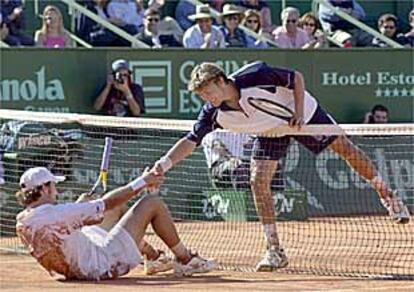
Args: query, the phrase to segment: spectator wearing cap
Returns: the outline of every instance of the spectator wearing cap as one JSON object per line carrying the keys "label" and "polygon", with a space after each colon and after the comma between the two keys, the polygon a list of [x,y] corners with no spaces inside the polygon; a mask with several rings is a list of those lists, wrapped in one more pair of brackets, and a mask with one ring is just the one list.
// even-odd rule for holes
{"label": "spectator wearing cap", "polygon": [[153,48],[172,47],[180,47],[181,45],[175,38],[173,34],[161,34],[160,29],[160,23],[161,19],[159,11],[151,8],[146,10],[144,20],[144,25],[140,32],[136,36],[137,39],[145,43]]}
{"label": "spectator wearing cap", "polygon": [[[241,22],[242,25],[259,35],[263,35],[264,34],[261,28],[261,17],[259,12],[255,10],[251,9],[249,9],[244,12],[244,16]],[[259,40],[258,40],[251,36],[247,35],[248,41],[253,43],[254,48],[268,48],[269,46],[266,42]]]}
{"label": "spectator wearing cap", "polygon": [[131,72],[129,69],[129,63],[126,61],[121,59],[113,62],[112,65],[112,71],[109,75],[105,86],[97,98],[94,104],[94,108],[98,111],[102,111],[106,114],[114,116],[129,117],[137,117],[145,113],[145,106],[143,90],[140,85],[132,82]]}
{"label": "spectator wearing cap", "polygon": [[[402,45],[406,45],[407,43],[407,39],[403,34],[399,34],[397,33],[398,29],[397,24],[398,24],[398,20],[396,16],[392,14],[384,14],[379,17],[378,22],[378,29],[381,34],[393,40]],[[378,38],[374,38],[372,41],[372,46],[377,47],[385,48],[390,46]]]}
{"label": "spectator wearing cap", "polygon": [[[191,2],[187,0],[180,0],[176,7],[175,12],[175,18],[181,27],[185,30],[189,28],[194,25],[194,20],[189,19],[189,16],[195,14],[196,10],[196,6]],[[223,6],[226,1],[224,0],[206,0],[202,2],[204,2],[210,6],[213,9],[220,13],[222,10]],[[213,18],[213,22],[214,24],[214,20]]]}
{"label": "spectator wearing cap", "polygon": [[237,6],[230,4],[225,4],[221,16],[223,24],[220,28],[224,36],[225,42],[226,47],[254,48],[254,42],[247,38],[247,34],[238,27],[242,19],[243,15],[241,11]]}
{"label": "spectator wearing cap", "polygon": [[300,15],[299,10],[293,7],[286,7],[281,13],[282,26],[277,27],[273,32],[274,40],[278,47],[283,48],[303,48],[311,41],[306,31],[298,27],[298,24]]}
{"label": "spectator wearing cap", "polygon": [[264,33],[268,33],[270,34],[273,30],[275,28],[272,23],[271,12],[270,8],[266,0],[238,0],[234,3],[238,6],[244,11],[248,9],[256,10],[260,13],[261,23],[262,29]]}
{"label": "spectator wearing cap", "polygon": [[410,25],[411,29],[410,31],[405,34],[405,36],[407,39],[407,44],[411,46],[412,47],[414,47],[414,9],[412,10],[411,10],[408,17],[408,21]]}
{"label": "spectator wearing cap", "polygon": [[193,20],[197,23],[191,27],[184,33],[183,42],[184,47],[189,48],[225,48],[225,44],[224,37],[222,33],[218,27],[214,26],[210,9],[208,5],[205,4],[201,5],[196,5],[196,14],[188,16],[190,20]]}
{"label": "spectator wearing cap", "polygon": [[25,27],[25,22],[23,0],[0,0],[0,12],[2,16],[2,23],[1,28],[3,28],[2,33],[3,41],[11,46],[33,46],[34,42],[33,38],[24,34],[23,31]]}

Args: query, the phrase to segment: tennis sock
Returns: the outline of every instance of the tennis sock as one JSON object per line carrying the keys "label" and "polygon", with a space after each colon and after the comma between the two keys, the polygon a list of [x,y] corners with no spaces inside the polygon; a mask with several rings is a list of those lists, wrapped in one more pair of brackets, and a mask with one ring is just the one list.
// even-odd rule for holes
{"label": "tennis sock", "polygon": [[191,259],[191,256],[189,251],[181,241],[178,244],[171,248],[172,251],[179,261],[182,262],[183,259]]}
{"label": "tennis sock", "polygon": [[272,246],[277,247],[279,247],[279,242],[278,237],[276,232],[276,228],[275,224],[267,224],[263,225],[265,237],[268,247]]}

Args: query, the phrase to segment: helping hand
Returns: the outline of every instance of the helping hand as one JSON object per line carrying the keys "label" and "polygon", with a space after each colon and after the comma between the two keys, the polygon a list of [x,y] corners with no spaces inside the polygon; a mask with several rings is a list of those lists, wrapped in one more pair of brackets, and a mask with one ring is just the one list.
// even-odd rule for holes
{"label": "helping hand", "polygon": [[165,178],[163,174],[155,171],[153,169],[149,170],[148,166],[144,171],[141,177],[143,178],[147,185],[147,187],[150,191],[152,189],[154,190],[159,188],[162,183],[163,183]]}

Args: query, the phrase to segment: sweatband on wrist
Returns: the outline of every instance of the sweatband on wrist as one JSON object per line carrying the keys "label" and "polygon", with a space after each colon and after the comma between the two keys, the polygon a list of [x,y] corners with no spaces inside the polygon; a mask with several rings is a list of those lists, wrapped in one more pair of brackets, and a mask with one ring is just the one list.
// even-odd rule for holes
{"label": "sweatband on wrist", "polygon": [[158,162],[164,172],[166,172],[170,169],[171,169],[173,165],[171,159],[169,157],[165,156],[161,158]]}
{"label": "sweatband on wrist", "polygon": [[146,183],[144,179],[140,177],[139,177],[129,183],[128,184],[127,186],[131,187],[133,191],[136,191],[141,189],[145,187],[146,185]]}

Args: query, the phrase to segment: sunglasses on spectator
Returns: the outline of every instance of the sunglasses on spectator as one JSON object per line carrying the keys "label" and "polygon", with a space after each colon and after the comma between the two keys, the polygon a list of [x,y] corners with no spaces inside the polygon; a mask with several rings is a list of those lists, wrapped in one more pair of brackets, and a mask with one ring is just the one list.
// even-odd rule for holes
{"label": "sunglasses on spectator", "polygon": [[147,20],[150,22],[156,22],[156,23],[160,21],[160,19],[158,18],[148,18]]}
{"label": "sunglasses on spectator", "polygon": [[297,19],[289,19],[285,21],[287,22],[285,23],[290,23],[295,24],[297,21]]}
{"label": "sunglasses on spectator", "polygon": [[250,19],[246,20],[246,22],[247,23],[251,24],[252,23],[256,24],[260,22],[259,21],[255,19]]}
{"label": "sunglasses on spectator", "polygon": [[395,26],[384,26],[384,29],[391,29],[389,30],[395,29]]}
{"label": "sunglasses on spectator", "polygon": [[313,23],[306,22],[302,25],[306,26],[315,27],[316,25],[317,24]]}

